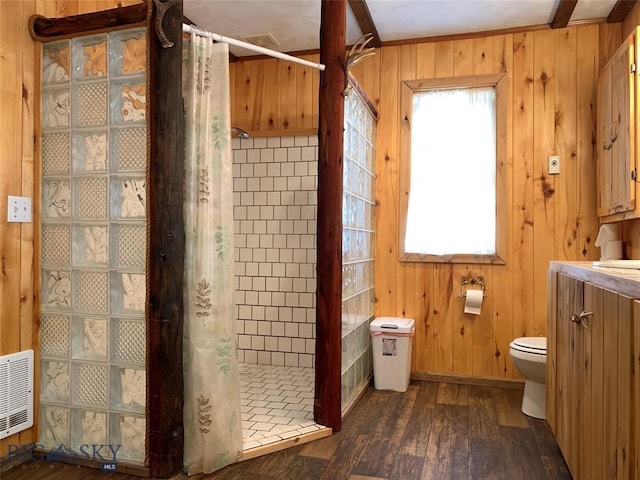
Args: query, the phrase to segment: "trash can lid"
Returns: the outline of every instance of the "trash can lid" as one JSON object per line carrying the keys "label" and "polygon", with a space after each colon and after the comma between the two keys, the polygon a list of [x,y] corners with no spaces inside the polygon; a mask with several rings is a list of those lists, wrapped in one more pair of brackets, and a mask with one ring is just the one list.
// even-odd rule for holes
{"label": "trash can lid", "polygon": [[396,333],[413,333],[414,329],[414,319],[397,317],[379,317],[370,322],[370,331],[375,332],[383,332],[391,334]]}

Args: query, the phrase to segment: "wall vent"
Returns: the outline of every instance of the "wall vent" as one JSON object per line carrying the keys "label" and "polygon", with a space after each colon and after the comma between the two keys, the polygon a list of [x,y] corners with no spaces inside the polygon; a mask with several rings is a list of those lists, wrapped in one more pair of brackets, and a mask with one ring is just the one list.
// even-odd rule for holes
{"label": "wall vent", "polygon": [[271,33],[265,33],[263,34],[256,34],[252,35],[240,36],[239,39],[245,42],[265,48],[273,49],[279,46],[279,43]]}
{"label": "wall vent", "polygon": [[27,350],[13,354],[0,357],[0,439],[4,438],[31,427],[33,423],[33,402],[34,356],[33,350]]}

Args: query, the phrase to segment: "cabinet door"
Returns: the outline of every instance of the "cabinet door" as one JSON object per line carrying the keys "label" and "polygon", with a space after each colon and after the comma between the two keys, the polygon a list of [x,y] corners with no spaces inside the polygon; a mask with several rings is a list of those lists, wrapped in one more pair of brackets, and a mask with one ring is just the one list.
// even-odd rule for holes
{"label": "cabinet door", "polygon": [[603,70],[598,81],[597,98],[598,106],[597,129],[598,187],[598,217],[635,211],[635,180],[631,174],[635,166],[635,77],[632,67],[634,60],[635,34],[631,34],[625,41],[609,61]]}
{"label": "cabinet door", "polygon": [[583,382],[580,374],[584,349],[580,324],[572,321],[572,315],[579,314],[583,309],[584,284],[580,281],[559,273],[557,289],[558,308],[556,331],[556,379],[557,383],[556,412],[556,418],[557,440],[573,478],[582,478],[580,469],[581,463],[581,444],[582,436],[579,431],[582,425],[582,418],[583,400],[582,396]]}
{"label": "cabinet door", "polygon": [[549,314],[548,353],[548,377],[547,382],[551,426],[573,478],[583,480],[633,479],[640,480],[639,454],[640,442],[640,379],[640,301],[607,290],[562,274],[549,275]]}
{"label": "cabinet door", "polygon": [[600,74],[597,84],[597,130],[596,134],[597,180],[598,191],[597,204],[597,213],[599,217],[605,216],[613,212],[613,206],[611,179],[613,175],[611,141],[612,109],[612,68],[609,62]]}
{"label": "cabinet door", "polygon": [[557,310],[558,298],[557,286],[559,273],[549,270],[547,273],[547,352],[546,375],[546,413],[547,421],[554,436],[558,437],[558,432],[556,420],[557,410],[557,340],[556,333],[558,308]]}
{"label": "cabinet door", "polygon": [[632,430],[631,403],[633,387],[632,380],[632,309],[633,301],[629,298],[604,289],[603,302],[603,326],[597,333],[593,331],[593,343],[597,335],[602,337],[602,355],[593,356],[593,379],[597,377],[596,372],[602,371],[602,380],[592,381],[592,396],[601,402],[601,406],[594,408],[592,415],[594,425],[602,426],[602,436],[597,432],[593,441],[602,438],[602,444],[592,450],[593,454],[601,452],[602,464],[593,470],[591,478],[606,479],[624,479],[631,478],[631,462]]}
{"label": "cabinet door", "polygon": [[633,413],[632,418],[634,423],[631,425],[633,436],[632,435],[633,446],[631,459],[632,471],[630,476],[636,480],[640,480],[640,301],[636,300],[634,304],[634,317],[632,325],[633,333],[633,362],[631,372],[631,383],[633,387],[632,397],[633,401]]}
{"label": "cabinet door", "polygon": [[593,313],[582,324],[584,337],[583,341],[585,354],[584,359],[584,399],[582,423],[582,434],[583,450],[582,465],[583,479],[604,479],[604,463],[602,453],[604,449],[604,429],[605,421],[603,413],[604,393],[604,335],[605,323],[609,321],[606,317],[604,311],[604,289],[589,284],[585,284],[584,303],[585,311]]}
{"label": "cabinet door", "polygon": [[632,347],[633,321],[633,300],[623,295],[617,294],[618,335],[617,340],[617,421],[618,426],[616,437],[616,479],[622,479],[631,478],[632,437],[634,433],[632,427],[632,393],[634,386],[632,382],[632,364],[633,360]]}

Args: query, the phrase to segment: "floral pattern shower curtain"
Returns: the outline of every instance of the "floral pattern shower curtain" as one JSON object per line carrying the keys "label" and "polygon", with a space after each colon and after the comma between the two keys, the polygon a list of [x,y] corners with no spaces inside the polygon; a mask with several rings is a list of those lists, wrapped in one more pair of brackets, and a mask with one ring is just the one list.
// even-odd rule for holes
{"label": "floral pattern shower curtain", "polygon": [[186,155],[185,231],[186,235],[184,308],[184,422],[185,434],[184,467],[188,474],[212,472],[238,460],[242,452],[242,435],[238,370],[235,342],[234,276],[233,265],[232,157],[230,142],[230,105],[228,44],[214,43],[209,39],[192,34],[185,60]]}

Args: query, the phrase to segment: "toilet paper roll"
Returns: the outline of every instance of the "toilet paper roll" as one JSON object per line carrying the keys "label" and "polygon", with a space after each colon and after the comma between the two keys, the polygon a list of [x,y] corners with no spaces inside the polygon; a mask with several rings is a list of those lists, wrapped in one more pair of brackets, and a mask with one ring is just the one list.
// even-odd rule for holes
{"label": "toilet paper roll", "polygon": [[467,290],[465,302],[464,313],[467,313],[476,315],[480,315],[483,299],[483,291],[475,289],[473,290]]}
{"label": "toilet paper roll", "polygon": [[600,228],[597,236],[595,242],[595,246],[599,247],[603,247],[609,242],[618,240],[618,228],[616,224],[603,224]]}
{"label": "toilet paper roll", "polygon": [[622,259],[623,253],[623,242],[619,240],[615,241],[611,241],[607,242],[603,250],[605,254],[603,255],[604,259]]}

